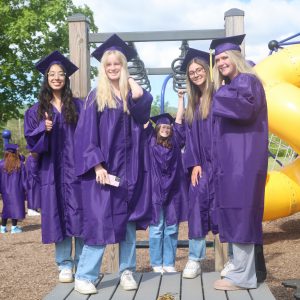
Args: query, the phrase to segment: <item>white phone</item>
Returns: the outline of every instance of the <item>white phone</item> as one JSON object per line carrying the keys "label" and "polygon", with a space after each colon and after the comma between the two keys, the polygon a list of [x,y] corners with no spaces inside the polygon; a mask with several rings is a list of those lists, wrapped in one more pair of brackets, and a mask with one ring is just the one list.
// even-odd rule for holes
{"label": "white phone", "polygon": [[106,184],[113,185],[111,186],[119,187],[120,183],[120,178],[114,175],[108,174],[108,178],[106,182],[104,183]]}

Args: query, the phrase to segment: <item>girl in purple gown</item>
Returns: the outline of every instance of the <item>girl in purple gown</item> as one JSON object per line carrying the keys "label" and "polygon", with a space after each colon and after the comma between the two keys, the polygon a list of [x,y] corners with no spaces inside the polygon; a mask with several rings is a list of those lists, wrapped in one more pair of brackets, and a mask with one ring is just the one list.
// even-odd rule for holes
{"label": "girl in purple gown", "polygon": [[183,278],[193,278],[201,273],[200,261],[204,259],[206,254],[206,245],[205,238],[209,231],[217,234],[217,229],[214,211],[214,191],[212,165],[212,116],[211,112],[212,100],[212,84],[208,65],[209,57],[208,53],[198,50],[190,48],[187,53],[181,67],[182,71],[186,71],[187,81],[187,88],[188,102],[185,116],[186,126],[186,146],[184,156],[185,167],[187,168],[191,179],[189,189],[189,212],[188,216],[189,238],[189,258],[183,272]]}
{"label": "girl in purple gown", "polygon": [[175,122],[172,116],[167,113],[152,117],[151,119],[156,125],[154,129],[150,123],[146,129],[148,140],[150,159],[150,170],[152,185],[152,221],[149,227],[149,244],[150,262],[154,272],[164,273],[165,272],[176,272],[175,265],[178,235],[178,226],[180,222],[187,220],[187,181],[186,181],[183,167],[181,150],[184,146],[185,142],[184,125],[182,122],[184,111],[183,96],[179,98],[178,109]]}
{"label": "girl in purple gown", "polygon": [[[69,78],[78,68],[58,51],[54,51],[36,64],[36,68],[45,76],[39,95],[39,102],[26,111],[24,121],[24,132],[29,151],[39,155],[38,164],[38,169],[40,180],[42,241],[46,244],[55,243],[55,257],[59,272],[59,282],[73,282],[72,268],[76,267],[83,247],[82,232],[82,216],[81,183],[75,175],[74,156],[74,133],[83,102],[79,99],[73,98]],[[74,259],[72,256],[72,237],[75,237],[75,248]]]}
{"label": "girl in purple gown", "polygon": [[24,164],[17,150],[18,146],[19,145],[7,143],[5,147],[4,159],[0,161],[0,192],[2,196],[3,204],[2,216],[1,233],[7,233],[7,222],[8,218],[12,219],[11,234],[22,232],[22,229],[17,225],[18,219],[25,219],[25,208],[26,186],[26,173]]}
{"label": "girl in purple gown", "polygon": [[[133,78],[129,77],[127,66],[127,61],[136,56],[136,51],[114,34],[91,54],[102,63],[99,66],[99,82],[96,89],[92,90],[87,97],[84,106],[75,135],[76,151],[76,173],[81,177],[83,186],[84,236],[85,243],[75,277],[75,290],[83,294],[89,294],[98,293],[94,283],[98,280],[103,254],[107,244],[119,243],[119,255],[120,285],[126,290],[133,290],[138,287],[132,273],[136,267],[135,240],[136,221],[143,223],[148,216],[150,206],[140,193],[144,170],[144,146],[142,136],[143,124],[149,121],[152,96],[138,85]],[[143,224],[147,227],[147,222]]]}
{"label": "girl in purple gown", "polygon": [[245,35],[241,35],[213,40],[211,44],[211,49],[215,49],[215,64],[213,72],[215,91],[213,105],[214,128],[213,141],[213,148],[216,164],[214,169],[217,216],[221,242],[227,242],[232,244],[232,268],[225,275],[224,279],[215,281],[214,288],[222,290],[233,290],[258,287],[255,266],[255,244],[262,244],[262,221],[264,205],[264,191],[267,172],[268,154],[268,131],[267,108],[265,93],[261,82],[250,65],[245,60],[242,56],[240,47]]}
{"label": "girl in purple gown", "polygon": [[28,216],[37,216],[41,214],[37,210],[40,209],[40,181],[38,171],[38,154],[36,153],[30,153],[28,157],[26,159],[25,165],[27,176],[27,206],[28,210],[27,212]]}

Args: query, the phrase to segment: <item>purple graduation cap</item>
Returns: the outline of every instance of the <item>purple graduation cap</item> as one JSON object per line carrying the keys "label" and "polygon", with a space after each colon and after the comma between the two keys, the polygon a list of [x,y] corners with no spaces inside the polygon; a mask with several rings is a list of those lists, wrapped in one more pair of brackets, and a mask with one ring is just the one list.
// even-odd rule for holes
{"label": "purple graduation cap", "polygon": [[4,150],[9,152],[16,153],[17,148],[18,150],[18,145],[16,144],[7,143],[4,148]]}
{"label": "purple graduation cap", "polygon": [[47,56],[43,58],[35,64],[35,68],[44,75],[46,71],[50,66],[54,64],[58,64],[63,66],[66,72],[66,74],[69,78],[74,72],[76,72],[79,68],[57,50],[55,50]]}
{"label": "purple graduation cap", "polygon": [[190,61],[195,58],[198,58],[203,60],[209,65],[210,58],[210,54],[206,52],[192,48],[189,48],[183,61],[180,69],[181,71],[186,72],[187,67]]}
{"label": "purple graduation cap", "polygon": [[162,124],[166,124],[170,125],[174,122],[174,118],[168,113],[162,113],[164,114],[157,115],[150,118],[156,125]]}
{"label": "purple graduation cap", "polygon": [[91,55],[97,59],[99,61],[101,61],[101,59],[105,51],[112,50],[117,50],[124,54],[127,60],[128,61],[137,56],[137,52],[131,47],[126,44],[117,34],[114,34],[110,37],[102,44],[93,51]]}
{"label": "purple graduation cap", "polygon": [[241,34],[243,35],[239,35],[221,38],[212,40],[211,44],[210,45],[210,49],[215,49],[215,53],[213,54],[217,55],[226,51],[230,50],[234,50],[241,51],[241,50],[240,46],[244,39],[245,35],[246,34]]}

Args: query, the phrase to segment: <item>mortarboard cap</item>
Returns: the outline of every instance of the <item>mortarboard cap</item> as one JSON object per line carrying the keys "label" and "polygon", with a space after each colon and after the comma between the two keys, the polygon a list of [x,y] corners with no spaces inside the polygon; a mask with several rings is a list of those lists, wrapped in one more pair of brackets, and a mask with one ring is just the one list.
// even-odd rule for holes
{"label": "mortarboard cap", "polygon": [[212,41],[210,45],[210,49],[215,49],[215,53],[213,54],[217,55],[226,51],[231,50],[236,50],[241,51],[240,46],[244,39],[245,35],[246,34],[241,34],[243,35],[239,35],[221,38],[212,40]]}
{"label": "mortarboard cap", "polygon": [[183,61],[180,69],[181,71],[186,72],[187,67],[190,61],[195,58],[199,58],[203,60],[209,65],[210,57],[209,53],[199,50],[193,48],[189,48]]}
{"label": "mortarboard cap", "polygon": [[168,113],[162,113],[164,114],[157,115],[150,118],[156,125],[163,124],[167,124],[171,125],[174,121],[174,118]]}
{"label": "mortarboard cap", "polygon": [[18,145],[17,144],[13,144],[7,143],[4,148],[6,152],[7,151],[10,152],[15,153],[18,148]]}
{"label": "mortarboard cap", "polygon": [[126,44],[117,34],[114,34],[109,38],[102,44],[93,51],[91,55],[97,59],[99,61],[101,61],[101,59],[105,51],[112,50],[117,50],[123,53],[128,61],[129,61],[136,56],[137,56],[137,52],[131,47]]}
{"label": "mortarboard cap", "polygon": [[69,77],[75,72],[78,70],[78,67],[74,64],[67,58],[58,51],[56,50],[47,56],[43,58],[35,64],[36,69],[44,75],[46,71],[51,65],[56,64],[61,64],[64,68],[66,72],[66,75]]}

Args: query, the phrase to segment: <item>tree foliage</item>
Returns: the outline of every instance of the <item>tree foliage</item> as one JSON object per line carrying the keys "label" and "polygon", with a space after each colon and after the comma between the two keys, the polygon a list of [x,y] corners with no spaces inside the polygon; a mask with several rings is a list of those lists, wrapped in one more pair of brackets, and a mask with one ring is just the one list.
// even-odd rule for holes
{"label": "tree foliage", "polygon": [[64,54],[69,55],[68,48],[69,43],[67,18],[76,13],[82,13],[89,18],[91,32],[97,31],[94,21],[93,13],[88,6],[76,7],[71,0],[0,0],[0,16],[1,20],[0,25],[0,125],[12,118],[19,118],[21,114],[20,110],[26,104],[34,102],[37,96],[39,90],[41,77],[39,73],[35,70],[34,65],[39,59],[53,51],[58,50]]}

